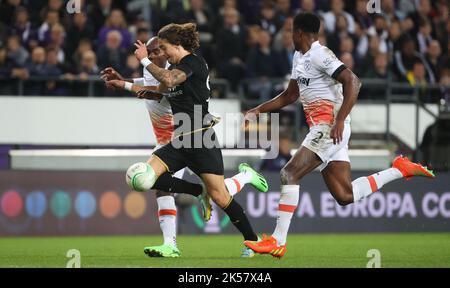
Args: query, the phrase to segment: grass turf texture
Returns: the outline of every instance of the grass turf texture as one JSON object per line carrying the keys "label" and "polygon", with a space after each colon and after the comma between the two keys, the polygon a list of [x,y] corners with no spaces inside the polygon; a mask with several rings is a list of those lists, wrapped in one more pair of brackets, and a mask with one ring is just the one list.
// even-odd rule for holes
{"label": "grass turf texture", "polygon": [[0,238],[0,267],[65,267],[67,262],[66,254],[69,249],[78,249],[81,254],[81,267],[243,267],[276,267],[353,267],[364,268],[370,259],[366,256],[368,249],[378,249],[381,254],[381,267],[450,267],[450,233],[408,234],[339,234],[289,235],[286,255],[280,261],[268,255],[257,255],[253,258],[243,259],[239,257],[242,247],[241,237],[236,235],[223,235],[179,236],[178,241],[183,257],[170,259],[166,258],[150,258],[143,253],[144,246],[161,244],[161,236],[124,236],[74,237],[40,237]]}

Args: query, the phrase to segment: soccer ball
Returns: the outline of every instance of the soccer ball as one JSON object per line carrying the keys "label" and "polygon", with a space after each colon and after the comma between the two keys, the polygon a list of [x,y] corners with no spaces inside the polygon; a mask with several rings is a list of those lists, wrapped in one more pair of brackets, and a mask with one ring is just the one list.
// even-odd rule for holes
{"label": "soccer ball", "polygon": [[126,182],[131,189],[135,191],[141,192],[145,192],[149,190],[153,186],[155,177],[155,173],[151,166],[147,163],[140,162],[132,165],[128,168],[126,175]]}

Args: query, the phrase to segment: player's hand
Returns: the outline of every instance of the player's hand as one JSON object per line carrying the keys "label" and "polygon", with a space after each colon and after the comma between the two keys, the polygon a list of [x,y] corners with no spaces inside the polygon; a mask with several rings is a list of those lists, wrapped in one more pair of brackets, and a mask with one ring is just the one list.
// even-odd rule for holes
{"label": "player's hand", "polygon": [[248,128],[249,123],[253,121],[256,121],[260,113],[260,110],[257,108],[253,108],[245,113],[244,118],[244,128]]}
{"label": "player's hand", "polygon": [[137,49],[136,49],[134,53],[137,59],[140,61],[143,59],[148,57],[148,53],[146,45],[139,40],[136,40],[138,41],[134,44]]}
{"label": "player's hand", "polygon": [[155,91],[145,89],[141,89],[136,93],[138,98],[141,99],[155,100],[158,101],[162,99],[163,95],[159,93],[155,93]]}
{"label": "player's hand", "polygon": [[111,81],[106,81],[106,84],[108,88],[111,87],[117,89],[123,89],[125,85],[125,81],[121,80],[109,80]]}
{"label": "player's hand", "polygon": [[115,80],[124,80],[120,73],[117,72],[114,68],[110,67],[106,68],[100,72],[101,76],[101,77],[104,81]]}
{"label": "player's hand", "polygon": [[330,136],[333,140],[333,144],[338,144],[341,142],[342,142],[343,137],[344,125],[344,121],[342,120],[335,120],[335,122],[331,129],[330,134]]}

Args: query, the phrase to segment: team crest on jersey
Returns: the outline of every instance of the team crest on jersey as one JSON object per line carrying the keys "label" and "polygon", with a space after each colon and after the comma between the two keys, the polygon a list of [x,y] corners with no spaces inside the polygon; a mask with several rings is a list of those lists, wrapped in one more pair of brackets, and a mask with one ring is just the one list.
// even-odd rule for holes
{"label": "team crest on jersey", "polygon": [[304,64],[304,68],[306,71],[310,70],[311,66],[311,64],[310,60],[305,60]]}

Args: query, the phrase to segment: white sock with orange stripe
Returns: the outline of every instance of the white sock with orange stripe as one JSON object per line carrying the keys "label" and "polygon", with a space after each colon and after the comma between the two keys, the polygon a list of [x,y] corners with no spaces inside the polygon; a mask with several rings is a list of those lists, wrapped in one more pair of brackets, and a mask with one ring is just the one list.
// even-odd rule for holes
{"label": "white sock with orange stripe", "polygon": [[177,248],[176,237],[176,221],[177,209],[176,209],[174,197],[170,196],[157,197],[158,209],[158,215],[159,219],[160,227],[162,231],[164,239],[164,244],[173,246]]}
{"label": "white sock with orange stripe", "polygon": [[299,200],[299,185],[281,185],[281,192],[280,196],[277,223],[274,233],[272,235],[277,241],[278,246],[285,245],[290,224],[292,216],[298,204]]}
{"label": "white sock with orange stripe", "polygon": [[385,184],[397,179],[403,178],[402,173],[396,168],[390,168],[385,170],[384,170],[366,177],[362,177],[358,178],[352,182],[353,192],[353,198],[354,202],[360,201],[368,196],[382,188]]}
{"label": "white sock with orange stripe", "polygon": [[243,187],[247,184],[251,182],[252,176],[250,173],[244,172],[242,172],[230,178],[225,179],[224,181],[227,189],[231,196],[233,196],[241,191]]}

